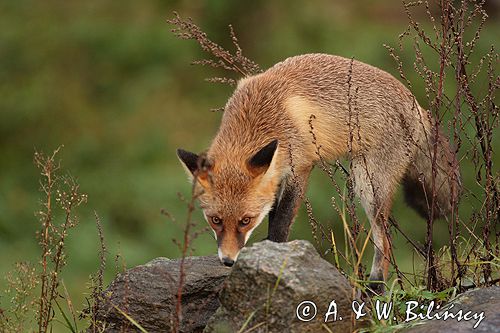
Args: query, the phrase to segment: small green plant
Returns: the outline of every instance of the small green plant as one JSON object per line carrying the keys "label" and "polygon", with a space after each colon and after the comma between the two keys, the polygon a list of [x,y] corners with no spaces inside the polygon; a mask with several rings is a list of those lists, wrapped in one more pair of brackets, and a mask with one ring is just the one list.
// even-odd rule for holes
{"label": "small green plant", "polygon": [[420,306],[411,310],[416,314],[425,314],[428,307],[432,304],[433,310],[437,309],[456,295],[458,289],[454,288],[447,289],[437,292],[433,292],[426,290],[424,286],[420,287],[409,287],[404,290],[399,288],[392,288],[384,295],[379,295],[372,297],[369,301],[370,317],[367,319],[368,325],[360,329],[360,332],[393,332],[413,324],[411,321],[408,325],[405,321],[407,317],[408,302],[416,302]]}

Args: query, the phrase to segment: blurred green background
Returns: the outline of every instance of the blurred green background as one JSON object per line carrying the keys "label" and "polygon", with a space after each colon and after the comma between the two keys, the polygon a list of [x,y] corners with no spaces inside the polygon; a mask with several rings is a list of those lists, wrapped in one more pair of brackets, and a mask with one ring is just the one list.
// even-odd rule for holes
{"label": "blurred green background", "polygon": [[[399,77],[394,62],[382,44],[397,46],[398,36],[407,26],[407,18],[399,1],[285,1],[126,1],[44,1],[14,0],[0,2],[0,276],[4,275],[17,260],[39,261],[39,253],[35,232],[41,227],[33,213],[39,208],[38,173],[32,162],[34,150],[49,152],[64,144],[60,156],[64,168],[79,180],[83,192],[89,195],[88,204],[80,209],[80,225],[72,231],[67,245],[68,259],[64,279],[77,304],[81,303],[88,275],[98,268],[98,238],[93,216],[94,209],[101,216],[109,255],[106,282],[115,274],[113,258],[119,252],[128,266],[142,264],[157,256],[177,257],[180,253],[170,239],[180,237],[182,229],[159,213],[163,207],[182,222],[186,215],[186,206],[178,197],[177,192],[189,197],[190,185],[174,154],[177,147],[199,152],[206,149],[217,128],[221,115],[208,110],[224,105],[231,93],[232,87],[205,82],[204,78],[225,74],[211,68],[190,66],[191,61],[206,57],[194,41],[179,40],[171,32],[166,20],[176,10],[184,17],[191,17],[211,38],[231,48],[227,25],[232,23],[245,54],[265,68],[289,56],[312,52],[322,52],[352,57],[379,67]],[[326,177],[316,170],[308,191],[317,220],[339,231],[337,237],[342,239],[342,226],[330,203],[335,188],[327,185]],[[424,242],[425,222],[406,206],[399,193],[393,212],[404,229],[417,241]],[[498,41],[500,28],[495,6],[490,6],[490,15],[474,55],[476,59]],[[412,69],[413,50],[408,44],[401,54],[408,76],[414,83],[413,91],[423,106],[427,106],[423,86]],[[411,270],[411,248],[400,235],[395,237],[396,255],[402,270]],[[312,239],[310,226],[303,208],[293,228],[291,238]],[[194,242],[195,255],[216,254],[216,245],[210,234],[204,234]],[[474,179],[474,169],[465,158],[462,170],[465,185],[480,194]],[[436,234],[438,244],[447,243],[447,226],[437,223]],[[479,202],[464,199],[464,221]],[[259,240],[266,236],[267,227],[263,224],[251,239]],[[416,13],[425,27],[425,13],[421,10]],[[205,226],[198,210],[194,218]],[[497,148],[499,136],[495,133]]]}

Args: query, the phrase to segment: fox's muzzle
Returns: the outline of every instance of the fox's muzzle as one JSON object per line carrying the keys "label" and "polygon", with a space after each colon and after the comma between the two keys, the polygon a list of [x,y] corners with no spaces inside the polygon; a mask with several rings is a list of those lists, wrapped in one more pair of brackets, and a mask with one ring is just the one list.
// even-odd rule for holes
{"label": "fox's muzzle", "polygon": [[233,266],[238,256],[239,252],[239,250],[233,255],[228,254],[224,253],[219,247],[218,254],[219,258],[222,264],[229,267]]}
{"label": "fox's muzzle", "polygon": [[218,255],[221,262],[223,264],[226,266],[231,267],[236,261],[241,249],[245,246],[245,240],[244,235],[236,230],[226,229],[216,233],[217,240],[218,246]]}
{"label": "fox's muzzle", "polygon": [[236,248],[229,249],[226,247],[222,247],[220,243],[218,250],[218,255],[220,260],[222,264],[229,267],[233,266],[238,256],[240,251],[240,247],[234,247]]}
{"label": "fox's muzzle", "polygon": [[224,265],[229,267],[233,266],[233,265],[235,261],[227,257],[223,257],[221,260]]}

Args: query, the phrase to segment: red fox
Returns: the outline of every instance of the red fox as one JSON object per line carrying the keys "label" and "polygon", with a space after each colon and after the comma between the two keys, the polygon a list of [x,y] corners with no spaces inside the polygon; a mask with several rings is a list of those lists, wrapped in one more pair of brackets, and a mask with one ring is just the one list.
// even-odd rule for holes
{"label": "red fox", "polygon": [[[446,138],[434,129],[430,114],[419,106],[414,97],[404,85],[388,73],[359,61],[326,54],[308,54],[289,58],[262,73],[241,79],[225,107],[219,130],[207,152],[199,155],[178,148],[177,155],[200,192],[199,201],[205,217],[214,232],[218,245],[218,254],[223,264],[231,267],[253,231],[269,213],[268,239],[277,242],[285,242],[305,192],[310,172],[318,162],[346,157],[350,160],[355,193],[360,200],[370,222],[375,250],[369,281],[387,281],[391,250],[387,232],[387,224],[394,194],[399,183],[403,183],[407,201],[421,215],[428,218],[432,200],[434,200],[433,218],[447,215],[458,198],[460,184],[457,160]],[[435,171],[431,166],[435,155]]]}

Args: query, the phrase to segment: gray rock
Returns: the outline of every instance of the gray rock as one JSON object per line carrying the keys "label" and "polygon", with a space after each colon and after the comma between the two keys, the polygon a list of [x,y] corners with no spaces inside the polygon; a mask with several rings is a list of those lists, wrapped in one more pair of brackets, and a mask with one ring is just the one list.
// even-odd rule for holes
{"label": "gray rock", "polygon": [[[345,277],[341,275],[337,269],[320,257],[312,245],[305,241],[294,241],[287,243],[274,243],[267,240],[243,249],[220,295],[221,306],[210,320],[204,332],[237,332],[244,327],[243,331],[252,329],[253,332],[328,332],[324,325],[332,332],[351,332],[351,301],[352,289]],[[296,311],[297,305],[306,300],[314,302],[318,311],[314,320],[303,322],[297,319]],[[343,319],[324,324],[324,317],[332,300],[336,302],[338,314]]]}
{"label": "gray rock", "polygon": [[[98,319],[106,324],[106,332],[134,332],[139,331],[117,308],[126,313],[150,333],[159,332],[172,332],[176,310],[176,299],[179,277],[179,268],[180,260],[172,260],[164,258],[158,258],[146,264],[133,268],[118,276],[110,285],[104,293],[104,297],[98,315]],[[186,257],[185,262],[185,280],[182,296],[182,311],[181,332],[201,332],[205,326],[210,316],[215,312],[219,305],[217,297],[224,281],[230,270],[222,265],[216,256],[208,257]]]}
{"label": "gray rock", "polygon": [[[455,333],[476,332],[481,332],[496,333],[500,332],[500,286],[493,286],[493,287],[471,290],[460,295],[437,313],[442,314],[447,310],[451,313],[456,314],[461,309],[464,315],[468,311],[479,314],[484,311],[484,318],[475,329],[473,327],[478,320],[472,319],[468,321],[464,320],[459,321],[450,318],[446,321],[442,320],[431,320],[421,321],[417,323],[412,323],[417,325],[408,329],[403,332],[414,333],[440,333],[451,332]],[[449,308],[452,303],[453,307]]]}

